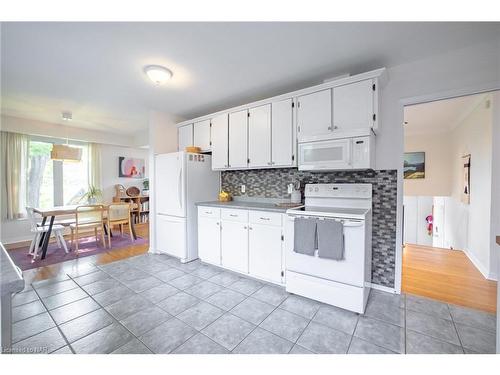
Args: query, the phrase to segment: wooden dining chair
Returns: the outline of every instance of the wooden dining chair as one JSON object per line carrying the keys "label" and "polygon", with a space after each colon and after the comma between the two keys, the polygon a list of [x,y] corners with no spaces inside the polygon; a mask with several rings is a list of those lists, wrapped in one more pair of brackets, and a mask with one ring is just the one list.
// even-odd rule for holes
{"label": "wooden dining chair", "polygon": [[130,237],[132,242],[134,242],[134,238],[132,234],[131,219],[131,205],[128,203],[113,203],[108,206],[108,212],[106,221],[108,226],[109,231],[108,236],[108,244],[111,249],[111,229],[113,225],[119,225],[121,234],[123,237],[123,225],[128,225]]}
{"label": "wooden dining chair", "polygon": [[[42,226],[37,223],[35,216],[34,209],[31,207],[26,207],[27,215],[30,222],[31,228],[31,232],[35,235],[30,245],[28,254],[32,256],[32,263],[36,260],[38,253],[41,235],[48,232],[49,226],[47,225]],[[52,227],[52,234],[55,238],[59,248],[63,248],[66,254],[68,253],[68,249],[63,235],[64,227],[61,225],[54,224]]]}
{"label": "wooden dining chair", "polygon": [[75,223],[70,225],[71,233],[71,247],[73,247],[73,243],[75,243],[75,250],[78,252],[79,237],[81,233],[81,230],[89,230],[94,229],[94,234],[96,238],[96,242],[98,242],[98,232],[100,229],[101,238],[103,246],[106,247],[104,224],[104,215],[105,209],[103,205],[83,205],[76,207],[75,213]]}

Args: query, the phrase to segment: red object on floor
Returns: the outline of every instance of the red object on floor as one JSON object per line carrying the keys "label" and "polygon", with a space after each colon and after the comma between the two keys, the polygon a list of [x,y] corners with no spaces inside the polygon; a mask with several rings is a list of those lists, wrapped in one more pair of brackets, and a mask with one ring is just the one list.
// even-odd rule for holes
{"label": "red object on floor", "polygon": [[[110,249],[103,247],[100,241],[96,242],[94,237],[86,237],[80,238],[78,255],[75,251],[73,245],[73,250],[66,254],[63,249],[58,248],[57,243],[50,243],[47,252],[46,259],[40,260],[41,250],[39,250],[39,256],[33,264],[32,261],[32,256],[28,255],[29,246],[10,250],[9,254],[16,265],[23,271],[31,269],[63,262],[66,261],[98,254],[106,252],[111,252],[132,245],[141,245],[147,243],[146,239],[139,237],[132,243],[129,236],[125,234],[123,236],[116,234],[111,239],[112,248]],[[71,242],[67,241],[68,249]]]}

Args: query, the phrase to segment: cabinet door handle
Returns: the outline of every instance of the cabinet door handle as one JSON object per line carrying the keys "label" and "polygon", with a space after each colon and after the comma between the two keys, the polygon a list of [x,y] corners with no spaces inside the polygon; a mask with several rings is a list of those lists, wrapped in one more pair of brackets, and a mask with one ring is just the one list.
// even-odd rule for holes
{"label": "cabinet door handle", "polygon": [[219,226],[221,224],[218,222],[216,222],[216,225]]}
{"label": "cabinet door handle", "polygon": [[247,226],[244,226],[244,229],[247,229]]}
{"label": "cabinet door handle", "polygon": [[253,230],[253,228],[251,227],[248,228],[249,230]]}
{"label": "cabinet door handle", "polygon": [[270,218],[262,217],[259,218],[262,220],[266,220],[266,221],[270,220]]}
{"label": "cabinet door handle", "polygon": [[205,211],[206,214],[212,214],[212,211]]}
{"label": "cabinet door handle", "polygon": [[228,216],[234,217],[238,217],[238,215],[236,214],[231,214]]}

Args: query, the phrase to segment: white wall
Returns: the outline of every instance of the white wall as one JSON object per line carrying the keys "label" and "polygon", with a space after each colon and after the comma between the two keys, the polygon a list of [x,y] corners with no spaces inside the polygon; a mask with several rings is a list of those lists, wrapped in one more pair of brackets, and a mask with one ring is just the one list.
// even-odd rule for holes
{"label": "white wall", "polygon": [[[465,210],[468,216],[467,239],[467,245],[464,249],[471,259],[484,275],[489,277],[496,272],[496,262],[492,262],[490,258],[491,240],[490,234],[491,228],[492,172],[492,111],[491,104],[487,109],[486,102],[491,103],[491,97],[489,94],[459,125],[451,134],[452,152],[452,191],[451,198],[457,205],[459,210]],[[461,157],[471,153],[470,188],[470,205],[461,203],[463,170]],[[450,226],[458,236],[465,229],[455,221],[461,216],[454,213],[448,217],[452,222]]]}
{"label": "white wall", "polygon": [[119,184],[124,185],[126,189],[131,186],[137,186],[142,191],[143,187],[142,183],[143,179],[139,179],[118,177],[118,159],[120,156],[136,158],[141,158],[145,160],[145,177],[149,177],[149,151],[146,149],[127,147],[108,145],[101,145],[101,172],[103,195],[103,202],[111,202],[115,192],[114,185]]}
{"label": "white wall", "polygon": [[[377,136],[376,165],[378,169],[398,169],[397,236],[395,243],[397,252],[396,265],[396,291],[400,291],[401,283],[402,249],[401,250],[402,236],[403,175],[403,159],[404,147],[403,124],[404,119],[403,112],[404,105],[415,104],[423,102],[500,88],[500,39],[490,43],[484,43],[419,60],[414,62],[388,68],[388,82],[382,89],[380,94],[380,129]],[[500,210],[500,206],[497,202],[492,210]],[[500,186],[496,186],[496,190],[500,192]],[[499,122],[494,126],[500,126]]]}
{"label": "white wall", "polygon": [[425,179],[408,179],[404,180],[404,192],[405,196],[447,196],[451,195],[451,169],[449,168],[451,160],[450,143],[450,138],[448,133],[440,133],[436,134],[423,134],[405,135],[405,144],[404,148],[405,152],[425,152]]}

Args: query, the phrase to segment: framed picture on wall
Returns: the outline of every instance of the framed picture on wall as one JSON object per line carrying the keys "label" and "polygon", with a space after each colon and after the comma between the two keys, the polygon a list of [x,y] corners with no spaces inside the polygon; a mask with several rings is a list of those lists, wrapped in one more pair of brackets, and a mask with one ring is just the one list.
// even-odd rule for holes
{"label": "framed picture on wall", "polygon": [[470,204],[470,172],[471,160],[471,156],[470,154],[462,157],[463,173],[463,179],[462,196],[461,201],[466,204]]}
{"label": "framed picture on wall", "polygon": [[119,177],[132,178],[142,179],[145,175],[145,163],[144,159],[123,157],[119,157]]}
{"label": "framed picture on wall", "polygon": [[404,154],[404,179],[425,179],[425,152],[408,152]]}

